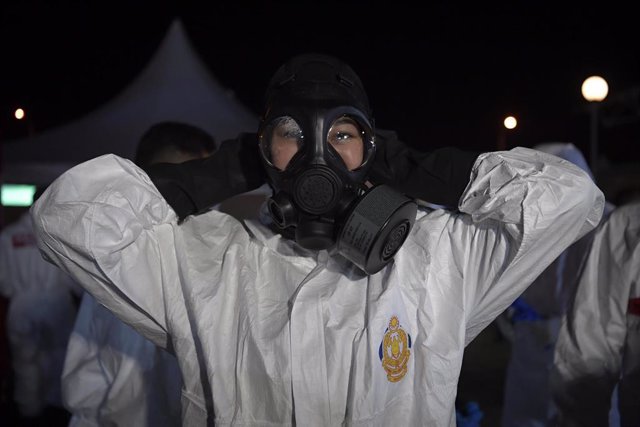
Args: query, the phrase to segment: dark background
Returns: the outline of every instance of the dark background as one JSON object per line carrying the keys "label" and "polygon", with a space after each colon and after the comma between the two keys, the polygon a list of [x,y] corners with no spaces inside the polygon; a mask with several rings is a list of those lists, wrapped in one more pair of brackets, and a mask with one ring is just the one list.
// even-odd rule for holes
{"label": "dark background", "polygon": [[[589,155],[589,115],[580,88],[584,78],[596,73],[609,82],[609,96],[602,105],[602,117],[609,120],[601,125],[599,146],[605,162],[618,163],[640,156],[632,151],[639,140],[638,120],[639,100],[614,104],[612,100],[640,85],[640,53],[637,21],[629,3],[566,4],[539,2],[492,3],[488,2],[416,2],[411,6],[403,3],[335,2],[138,2],[134,1],[54,2],[28,1],[2,1],[0,20],[0,138],[7,140],[27,136],[28,126],[37,132],[73,120],[105,103],[126,87],[146,65],[175,16],[181,17],[190,39],[216,78],[253,111],[259,114],[263,90],[275,68],[293,54],[311,50],[333,54],[349,62],[360,75],[369,92],[378,127],[395,129],[412,146],[428,149],[448,144],[483,150],[495,149],[505,115],[516,115],[520,125],[507,134],[507,147],[554,141],[572,142]],[[30,122],[18,122],[11,117],[16,106],[24,106],[30,114]],[[610,127],[614,113],[620,123]]]}

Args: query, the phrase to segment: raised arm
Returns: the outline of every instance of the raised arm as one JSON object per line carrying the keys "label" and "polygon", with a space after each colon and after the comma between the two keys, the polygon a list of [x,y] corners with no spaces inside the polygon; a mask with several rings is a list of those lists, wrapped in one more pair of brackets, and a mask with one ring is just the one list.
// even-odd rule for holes
{"label": "raised arm", "polygon": [[147,171],[150,178],[163,196],[176,212],[181,220],[189,215],[203,212],[220,202],[231,197],[260,187],[265,181],[263,170],[259,160],[257,137],[252,133],[243,133],[237,139],[224,141],[216,152],[208,158],[193,160],[178,164],[161,163],[150,166]]}
{"label": "raised arm", "polygon": [[410,197],[434,204],[456,209],[463,192],[469,183],[472,168],[480,152],[474,151],[465,151],[452,147],[448,147],[422,152],[412,148],[400,140],[395,132],[387,130],[377,130],[376,135],[376,153],[374,165],[371,174],[371,181],[376,184],[386,184]]}
{"label": "raised arm", "polygon": [[467,316],[468,342],[491,321],[507,308],[562,251],[597,225],[601,217],[604,205],[604,195],[582,169],[558,157],[527,148],[518,147],[511,150],[485,153],[480,155],[474,165],[470,181],[460,200],[459,209],[462,213],[450,227],[455,228],[451,236],[442,237],[450,240],[455,263],[439,267],[461,276],[465,286],[465,312]]}
{"label": "raised arm", "polygon": [[167,261],[162,262],[161,242],[171,240],[171,225],[177,223],[177,216],[162,197],[144,172],[131,162],[113,155],[105,155],[81,164],[71,169],[58,178],[36,202],[31,209],[38,245],[44,257],[67,272],[99,301],[127,323],[132,325],[159,346],[167,347],[162,285]]}

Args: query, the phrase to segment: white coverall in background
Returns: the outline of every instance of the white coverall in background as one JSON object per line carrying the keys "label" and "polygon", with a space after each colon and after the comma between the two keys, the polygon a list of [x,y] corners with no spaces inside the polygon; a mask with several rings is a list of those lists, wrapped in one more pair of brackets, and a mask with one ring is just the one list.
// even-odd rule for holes
{"label": "white coverall in background", "polygon": [[536,278],[564,249],[597,225],[605,203],[601,192],[581,169],[557,158],[522,147],[510,151],[480,154],[474,165],[469,183],[459,202],[460,212],[440,210],[419,211],[411,232],[391,263],[375,274],[367,275],[345,259],[326,251],[308,251],[255,221],[240,222],[230,216],[213,210],[178,223],[178,218],[144,172],[129,161],[109,154],[73,167],[57,180],[31,210],[38,229],[39,245],[46,257],[74,275],[95,298],[155,343],[167,347],[169,340],[177,356],[184,380],[182,395],[183,425],[340,425],[346,424],[455,426],[455,398],[464,348]]}
{"label": "white coverall in background", "polygon": [[624,427],[640,425],[640,200],[616,208],[602,227],[597,230],[587,263],[578,285],[574,302],[561,329],[555,352],[555,367],[552,378],[552,390],[559,413],[560,426],[607,426],[612,393],[616,387],[620,425]]}
{"label": "white coverall in background", "polygon": [[[506,314],[510,315],[508,336],[511,346],[505,381],[501,427],[545,427],[555,416],[556,411],[551,394],[549,378],[553,364],[554,349],[563,316],[574,294],[580,269],[586,259],[593,238],[594,230],[584,236],[560,254],[558,258],[538,276],[519,298],[518,304],[511,307],[499,318],[504,321]],[[582,153],[573,143],[542,143],[532,148],[557,156],[578,166],[593,178],[591,171]],[[606,203],[603,218],[611,211],[612,205]]]}
{"label": "white coverall in background", "polygon": [[119,320],[108,310],[96,302],[90,294],[85,292],[82,299],[74,330],[70,338],[62,379],[64,404],[73,414],[69,426],[102,426],[107,425],[130,426],[179,426],[181,421],[180,394],[182,380],[175,356],[156,346]]}
{"label": "white coverall in background", "polygon": [[0,235],[0,293],[10,301],[7,316],[7,331],[11,354],[11,361],[14,378],[13,398],[21,415],[25,417],[35,417],[41,414],[46,406],[62,408],[60,389],[60,380],[67,344],[73,325],[77,310],[73,294],[79,295],[82,291],[69,275],[43,259],[42,255],[38,249],[29,212],[25,212],[21,217],[3,229]]}

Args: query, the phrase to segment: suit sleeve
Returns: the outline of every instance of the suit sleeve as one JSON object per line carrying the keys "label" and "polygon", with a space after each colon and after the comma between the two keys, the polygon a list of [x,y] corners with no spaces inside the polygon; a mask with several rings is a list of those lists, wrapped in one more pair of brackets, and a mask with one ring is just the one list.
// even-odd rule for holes
{"label": "suit sleeve", "polygon": [[490,322],[508,307],[544,269],[568,247],[598,225],[605,201],[602,193],[587,174],[578,167],[555,156],[521,147],[510,150],[480,154],[474,165],[469,183],[461,197],[458,207],[461,213],[450,227],[448,240],[452,256],[444,259],[437,267],[454,276],[461,276],[464,284],[464,311],[467,316],[467,343]]}
{"label": "suit sleeve", "polygon": [[31,209],[38,245],[44,257],[67,272],[102,304],[107,307],[118,317],[159,346],[165,348],[169,347],[163,293],[169,270],[176,262],[173,246],[167,243],[173,241],[173,227],[177,225],[177,216],[158,191],[145,173],[131,162],[113,155],[105,155],[76,166],[59,177],[36,202]]}

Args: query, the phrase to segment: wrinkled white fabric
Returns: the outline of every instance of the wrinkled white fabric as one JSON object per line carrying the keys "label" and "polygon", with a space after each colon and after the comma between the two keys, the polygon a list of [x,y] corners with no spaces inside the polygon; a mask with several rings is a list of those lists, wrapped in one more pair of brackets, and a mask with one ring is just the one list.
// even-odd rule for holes
{"label": "wrinkled white fabric", "polygon": [[64,404],[73,414],[69,426],[102,426],[109,425],[128,426],[177,426],[181,425],[180,393],[182,381],[177,361],[173,355],[155,345],[117,318],[90,295],[84,293],[73,332],[70,339],[62,377],[62,392]]}
{"label": "wrinkled white fabric", "polygon": [[[586,257],[593,238],[592,234],[588,234],[568,248],[546,269],[536,279],[522,294],[523,299],[543,318],[551,318],[560,317],[566,312],[570,299],[574,296],[577,279],[577,274]],[[575,145],[570,143],[548,143],[536,146],[535,149],[557,156],[578,166],[591,176],[593,176],[581,153]],[[613,206],[605,205],[605,212],[610,212]]]}
{"label": "wrinkled white fabric", "polygon": [[462,213],[437,210],[419,212],[412,231],[391,264],[375,275],[366,276],[340,256],[304,250],[254,221],[242,223],[216,210],[190,217],[181,224],[146,175],[131,162],[109,154],[76,166],[58,179],[32,209],[42,252],[52,261],[72,273],[97,300],[158,345],[173,344],[183,376],[182,407],[184,425],[293,425],[455,425],[454,403],[464,347],[501,313],[561,251],[598,224],[604,204],[602,193],[582,170],[555,157],[524,148],[484,154],[477,159],[459,206]]}
{"label": "wrinkled white fabric", "polygon": [[[106,425],[165,426],[177,426],[181,424],[180,413],[180,393],[182,381],[177,361],[173,355],[155,345],[122,321],[101,305],[89,294],[85,292],[69,343],[67,356],[62,378],[63,403],[73,414],[69,427],[85,427]],[[240,218],[257,217],[264,214],[260,208],[270,190],[266,184],[254,191],[236,196],[225,205],[213,207]]]}
{"label": "wrinkled white fabric", "polygon": [[77,310],[72,294],[78,293],[82,290],[69,276],[60,269],[44,260],[37,246],[30,215],[27,211],[17,220],[6,227],[0,235],[0,294],[9,299],[7,315],[7,334],[9,341],[14,382],[13,398],[23,416],[38,416],[47,405],[62,407],[60,392],[60,377],[68,340]]}
{"label": "wrinkled white fabric", "polygon": [[[110,425],[161,426],[181,426],[180,395],[182,381],[177,360],[173,355],[155,345],[122,321],[101,305],[89,294],[85,292],[70,340],[62,378],[62,394],[64,405],[73,414],[69,427],[84,427]],[[254,191],[236,196],[225,205],[215,207],[240,218],[259,217],[266,214],[259,207],[271,190],[266,184]]]}
{"label": "wrinkled white fabric", "polygon": [[607,426],[612,393],[617,385],[620,426],[640,426],[640,201],[616,208],[595,235],[593,245],[577,288],[575,300],[562,325],[556,348],[552,378],[552,390],[563,426]]}
{"label": "wrinkled white fabric", "polygon": [[[553,356],[562,316],[575,292],[579,272],[584,263],[593,239],[594,229],[561,253],[534,281],[520,296],[522,302],[534,312],[527,318],[511,320],[511,347],[506,372],[503,398],[501,427],[545,427],[554,418],[556,413],[549,385],[549,376],[553,363]],[[578,166],[593,178],[592,174],[580,150],[572,143],[555,142],[536,145],[533,149],[557,156]],[[611,211],[612,205],[605,203],[603,218]]]}

